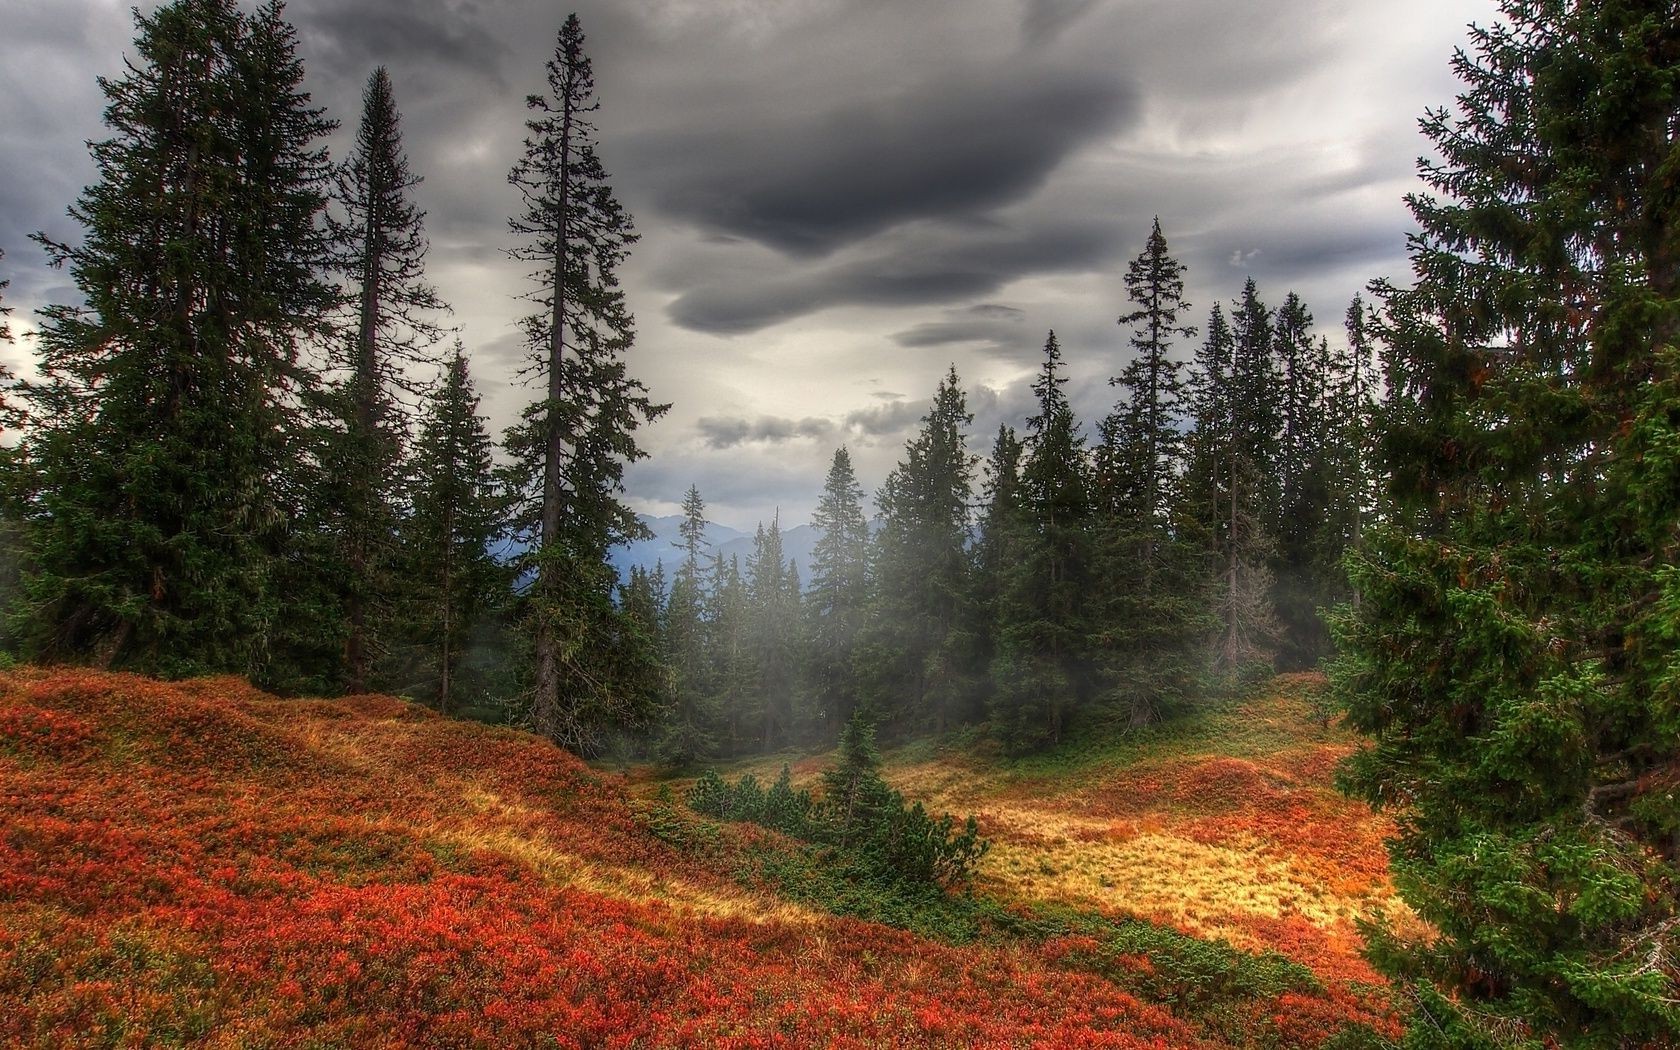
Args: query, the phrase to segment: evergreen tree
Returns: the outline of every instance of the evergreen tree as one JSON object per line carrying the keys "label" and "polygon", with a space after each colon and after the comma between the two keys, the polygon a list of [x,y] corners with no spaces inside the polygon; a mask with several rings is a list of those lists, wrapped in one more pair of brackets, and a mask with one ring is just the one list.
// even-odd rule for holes
{"label": "evergreen tree", "polygon": [[1132,345],[1137,355],[1111,383],[1126,390],[1125,398],[1099,426],[1099,444],[1094,458],[1092,548],[1094,578],[1102,582],[1090,596],[1094,632],[1092,649],[1107,700],[1133,725],[1150,721],[1188,692],[1196,671],[1191,654],[1198,639],[1200,608],[1194,559],[1172,523],[1185,451],[1179,423],[1187,397],[1181,363],[1169,357],[1174,338],[1194,336],[1195,327],[1183,324],[1183,266],[1170,256],[1157,220],[1145,249],[1129,268],[1125,286],[1139,309],[1120,318],[1120,323],[1133,325]]}
{"label": "evergreen tree", "polygon": [[1090,495],[1084,442],[1064,389],[1059,342],[1051,331],[1045,344],[1043,365],[1033,387],[1040,411],[1027,422],[1026,462],[1021,474],[1023,528],[1018,558],[1008,574],[999,603],[1000,657],[994,667],[997,682],[992,721],[1010,749],[1028,750],[1059,742],[1070,718],[1089,689],[1091,549]]}
{"label": "evergreen tree", "polygon": [[1104,449],[1134,450],[1131,455],[1117,454],[1114,462],[1132,464],[1132,475],[1118,488],[1133,492],[1134,513],[1152,536],[1143,553],[1147,563],[1154,555],[1172,486],[1179,472],[1182,439],[1178,424],[1186,392],[1181,373],[1183,364],[1169,356],[1174,338],[1193,338],[1196,327],[1180,323],[1180,316],[1190,307],[1183,299],[1185,267],[1170,255],[1157,217],[1144,251],[1131,262],[1125,280],[1127,293],[1139,309],[1119,317],[1118,324],[1132,326],[1131,344],[1136,354],[1119,376],[1109,380],[1127,393],[1124,400],[1104,429]]}
{"label": "evergreen tree", "polygon": [[793,724],[797,650],[796,628],[799,600],[796,572],[784,557],[778,513],[767,529],[760,523],[755,536],[753,555],[748,567],[747,585],[752,607],[750,643],[756,669],[755,712],[760,726],[759,743],[768,752],[786,741]]}
{"label": "evergreen tree", "polygon": [[973,458],[967,451],[967,428],[973,420],[954,365],[941,381],[918,434],[907,443],[904,460],[889,475],[877,496],[881,522],[875,541],[870,630],[858,658],[876,715],[895,731],[919,728],[943,729],[952,706],[966,689],[961,674],[966,662],[967,640],[958,634],[960,607],[966,596]]}
{"label": "evergreen tree", "polygon": [[1023,447],[1013,428],[1001,423],[985,471],[984,512],[972,554],[971,589],[965,606],[974,643],[971,666],[977,681],[960,716],[969,721],[982,717],[991,699],[991,670],[999,657],[1001,626],[1001,600],[1024,539],[1024,510],[1021,499],[1020,476]]}
{"label": "evergreen tree", "polygon": [[1332,551],[1325,546],[1331,507],[1329,389],[1331,362],[1327,343],[1312,333],[1313,318],[1305,303],[1292,291],[1274,317],[1274,343],[1280,393],[1277,474],[1278,507],[1273,564],[1274,579],[1273,603],[1280,623],[1279,664],[1290,669],[1309,667],[1328,651],[1328,637],[1319,611],[1341,594],[1335,584],[1340,548]]}
{"label": "evergreen tree", "polygon": [[812,523],[821,534],[812,551],[811,585],[805,606],[810,623],[806,668],[817,731],[831,740],[834,728],[849,721],[858,704],[858,684],[853,655],[866,601],[869,531],[861,504],[863,492],[857,480],[847,448],[836,449]]}
{"label": "evergreen tree", "polygon": [[118,79],[101,80],[110,137],[91,146],[97,176],[69,212],[84,234],[75,245],[39,236],[56,264],[67,264],[84,304],[49,307],[38,345],[40,382],[27,390],[32,427],[26,446],[33,470],[32,556],[22,628],[28,654],[176,674],[231,671],[274,683],[293,679],[275,651],[282,630],[331,633],[333,618],[296,605],[308,588],[285,576],[296,548],[289,527],[309,484],[299,397],[316,379],[299,361],[303,342],[322,329],[335,294],[322,276],[329,260],[322,218],[330,170],[322,139],[333,127],[304,93],[294,34],[274,1],[247,16],[229,0],[178,0],[136,18],[135,58]]}
{"label": "evergreen tree", "polygon": [[720,552],[714,555],[707,607],[708,696],[722,726],[726,751],[737,754],[749,745],[747,699],[754,693],[757,676],[751,643],[752,606],[738,560],[733,556],[726,560]]}
{"label": "evergreen tree", "polygon": [[595,144],[593,71],[576,14],[564,22],[547,69],[547,93],[530,96],[525,153],[508,176],[525,203],[509,226],[524,242],[510,254],[534,264],[532,298],[539,310],[526,321],[533,371],[544,383],[544,397],[528,407],[506,442],[515,462],[509,478],[521,501],[516,525],[531,540],[529,562],[537,575],[527,601],[535,648],[535,681],[531,717],[536,729],[577,749],[592,746],[608,726],[630,727],[649,719],[657,698],[646,690],[652,655],[623,648],[646,634],[622,623],[611,597],[615,576],[605,560],[610,547],[645,531],[621,497],[624,464],[645,455],[635,442],[635,430],[664,412],[629,375],[623,358],[633,341],[633,326],[616,273],[636,238],[629,218],[609,187]]}
{"label": "evergreen tree", "polygon": [[411,464],[410,513],[401,524],[401,628],[390,677],[411,694],[427,698],[440,712],[451,713],[463,695],[483,700],[489,688],[489,670],[481,666],[466,667],[470,650],[495,648],[490,641],[512,580],[491,552],[492,543],[504,533],[503,504],[494,474],[491,442],[459,339],[440,386],[425,406]]}
{"label": "evergreen tree", "polygon": [[345,581],[345,679],[350,691],[365,691],[395,584],[392,575],[400,470],[406,426],[391,388],[412,386],[404,369],[427,360],[424,350],[439,334],[429,315],[445,307],[424,280],[426,247],[422,213],[412,201],[411,192],[421,179],[410,171],[402,146],[397,109],[389,76],[382,66],[371,74],[364,93],[362,118],[351,157],[338,176],[337,197],[345,213],[334,225],[341,266],[348,280],[355,318],[349,340],[349,378],[339,395],[345,430],[333,454]]}
{"label": "evergreen tree", "polygon": [[682,766],[712,755],[718,747],[716,705],[710,674],[706,616],[707,595],[703,578],[702,560],[706,545],[705,503],[697,487],[691,485],[683,501],[684,520],[679,529],[685,556],[674,577],[665,614],[665,634],[672,674],[671,695],[658,748],[659,758],[670,765]]}
{"label": "evergreen tree", "polygon": [[[1272,581],[1267,562],[1271,547],[1262,523],[1261,480],[1258,453],[1265,446],[1255,429],[1265,425],[1265,412],[1250,402],[1255,398],[1254,385],[1269,389],[1270,371],[1251,352],[1246,362],[1239,362],[1237,336],[1217,304],[1210,314],[1207,335],[1197,353],[1191,381],[1194,426],[1190,441],[1191,452],[1185,483],[1183,527],[1201,541],[1206,552],[1204,571],[1211,583],[1212,604],[1219,626],[1214,652],[1215,665],[1228,673],[1262,660],[1268,660],[1277,625],[1272,610]],[[1265,317],[1250,280],[1244,299],[1245,331],[1249,331]]]}
{"label": "evergreen tree", "polygon": [[1427,939],[1376,934],[1373,957],[1413,994],[1412,1046],[1671,1046],[1680,1036],[1680,918],[1675,675],[1680,599],[1675,535],[1680,534],[1680,268],[1680,213],[1673,190],[1680,26],[1668,6],[1645,3],[1545,4],[1506,0],[1500,23],[1473,31],[1474,47],[1453,63],[1465,86],[1455,110],[1431,110],[1423,124],[1441,159],[1420,169],[1432,192],[1413,197],[1412,288],[1378,285],[1384,308],[1379,334],[1392,351],[1398,404],[1384,410],[1379,466],[1389,475],[1393,515],[1367,530],[1352,570],[1362,601],[1339,625],[1345,656],[1334,677],[1350,723],[1373,738],[1346,770],[1347,785],[1397,818],[1391,853],[1395,885],[1432,931]]}
{"label": "evergreen tree", "polygon": [[1281,379],[1274,355],[1273,314],[1260,299],[1255,281],[1249,277],[1231,318],[1232,349],[1229,387],[1234,440],[1248,444],[1246,458],[1250,461],[1255,488],[1253,505],[1268,533],[1275,534],[1281,503],[1281,477],[1279,437],[1281,429]]}

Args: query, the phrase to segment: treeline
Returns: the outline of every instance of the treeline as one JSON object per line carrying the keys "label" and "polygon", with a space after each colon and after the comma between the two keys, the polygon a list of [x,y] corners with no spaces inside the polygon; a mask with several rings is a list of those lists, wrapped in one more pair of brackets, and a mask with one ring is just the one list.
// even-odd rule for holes
{"label": "treeline", "polygon": [[[659,755],[677,763],[799,744],[828,744],[860,710],[893,738],[985,723],[1006,747],[1020,752],[1053,744],[1080,718],[1137,726],[1192,701],[1220,679],[1256,668],[1312,666],[1330,650],[1323,612],[1350,596],[1340,562],[1375,501],[1368,465],[1376,363],[1364,302],[1353,301],[1336,344],[1316,332],[1308,307],[1293,293],[1269,310],[1251,279],[1228,311],[1216,304],[1201,331],[1186,323],[1183,273],[1157,224],[1125,277],[1131,352],[1113,380],[1119,400],[1089,438],[1068,401],[1062,349],[1051,333],[1033,389],[1038,406],[1022,433],[1002,426],[984,466],[970,450],[973,417],[955,367],[939,383],[928,413],[874,499],[880,511],[871,528],[848,449],[836,450],[813,521],[820,533],[803,586],[782,548],[778,521],[760,526],[747,564],[706,550],[704,497],[692,488],[684,499],[683,559],[671,572],[634,570],[626,587],[625,607],[659,639],[671,672]],[[1189,363],[1180,345],[1198,338]]]}
{"label": "treeline", "polygon": [[426,278],[427,242],[390,76],[374,69],[349,157],[335,162],[324,143],[337,126],[305,93],[295,34],[275,0],[247,13],[233,0],[178,0],[136,17],[138,35],[122,76],[103,81],[106,137],[90,146],[98,177],[68,212],[81,231],[73,241],[37,235],[55,265],[67,268],[82,301],[44,309],[36,346],[38,379],[13,386],[7,412],[21,439],[4,453],[6,533],[18,570],[7,644],[28,660],[85,662],[173,676],[234,672],[284,692],[399,691],[448,709],[505,697],[542,732],[584,748],[607,726],[636,725],[658,692],[659,664],[649,641],[619,609],[606,552],[641,529],[620,497],[623,464],[642,456],[634,433],[661,412],[624,363],[635,331],[615,274],[636,236],[597,155],[592,71],[576,16],[561,27],[542,91],[530,96],[525,146],[508,175],[524,203],[510,222],[509,254],[530,264],[527,379],[538,393],[495,452],[458,336],[445,352],[447,305]]}

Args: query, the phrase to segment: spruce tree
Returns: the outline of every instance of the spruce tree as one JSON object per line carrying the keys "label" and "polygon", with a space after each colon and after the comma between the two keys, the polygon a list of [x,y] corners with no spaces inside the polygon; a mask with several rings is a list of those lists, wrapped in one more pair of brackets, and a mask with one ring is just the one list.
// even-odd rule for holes
{"label": "spruce tree", "polygon": [[859,701],[854,652],[866,601],[869,531],[862,507],[863,491],[857,480],[847,448],[836,449],[812,523],[822,533],[812,550],[811,583],[805,606],[809,622],[806,670],[817,731],[826,739],[850,719]]}
{"label": "spruce tree", "polygon": [[1033,387],[1040,409],[1028,422],[1025,465],[1021,472],[1022,538],[1016,563],[1008,572],[999,603],[1000,656],[993,668],[997,679],[992,718],[1007,747],[1021,752],[1057,743],[1090,687],[1090,591],[1092,569],[1090,491],[1084,442],[1065,392],[1060,346],[1053,331],[1047,338],[1042,366]]}
{"label": "spruce tree", "polygon": [[793,726],[796,677],[798,592],[793,567],[785,560],[778,513],[767,529],[761,522],[755,535],[753,555],[747,570],[747,592],[751,602],[750,647],[755,665],[754,712],[759,724],[759,743],[766,752],[785,742]]}
{"label": "spruce tree", "polygon": [[1346,769],[1347,786],[1396,817],[1391,867],[1398,890],[1431,929],[1423,939],[1378,932],[1373,958],[1411,993],[1413,1046],[1672,1046],[1680,1036],[1680,809],[1675,803],[1680,755],[1674,668],[1680,663],[1680,412],[1680,204],[1673,190],[1680,89],[1674,74],[1680,27],[1668,6],[1647,3],[1545,4],[1506,0],[1501,22],[1473,30],[1473,48],[1453,62],[1464,87],[1455,108],[1429,111],[1423,125],[1441,159],[1420,167],[1430,191],[1409,200],[1421,232],[1411,240],[1412,287],[1378,286],[1399,397],[1383,411],[1379,463],[1389,479],[1389,519],[1368,529],[1351,571],[1362,601],[1341,623],[1337,690],[1351,724],[1373,738]]}
{"label": "spruce tree", "polygon": [[984,510],[979,526],[979,534],[972,551],[971,587],[964,607],[973,643],[971,670],[976,683],[959,714],[965,720],[975,720],[983,716],[991,700],[992,669],[998,658],[1001,632],[1000,613],[1002,595],[1023,543],[1024,513],[1021,500],[1020,475],[1023,447],[1013,428],[1001,423],[985,468]]}
{"label": "spruce tree", "polygon": [[725,751],[735,755],[757,742],[748,738],[748,698],[754,694],[757,676],[752,647],[752,605],[738,560],[733,555],[727,559],[719,552],[714,554],[706,612],[707,632],[706,642],[708,695],[719,722]]}
{"label": "spruce tree", "polygon": [[354,314],[346,353],[349,377],[337,395],[344,429],[332,452],[337,492],[338,531],[344,565],[344,597],[347,626],[344,675],[350,691],[364,691],[378,651],[396,583],[392,575],[402,458],[407,426],[393,389],[414,389],[408,369],[429,361],[427,349],[440,333],[431,315],[445,308],[424,277],[426,249],[422,215],[410,193],[421,180],[411,172],[402,144],[398,112],[389,75],[382,66],[370,75],[363,97],[362,117],[350,159],[339,171],[336,196],[344,214],[333,224],[340,264],[349,285],[349,305]]}
{"label": "spruce tree", "polygon": [[1312,666],[1329,648],[1320,610],[1341,594],[1335,583],[1338,553],[1326,550],[1326,528],[1331,510],[1331,457],[1329,405],[1331,362],[1327,343],[1313,334],[1313,315],[1299,296],[1291,291],[1274,317],[1274,355],[1278,378],[1277,511],[1273,568],[1275,579],[1273,601],[1280,625],[1279,665],[1292,670]]}
{"label": "spruce tree", "polygon": [[509,254],[533,264],[535,314],[526,319],[532,373],[543,383],[544,396],[528,407],[506,441],[515,463],[509,477],[521,500],[516,523],[529,542],[528,562],[536,577],[527,601],[536,657],[531,719],[538,731],[576,748],[593,746],[603,729],[643,723],[657,700],[646,690],[651,655],[627,649],[643,634],[620,622],[612,596],[615,575],[604,559],[613,545],[646,532],[621,497],[624,464],[644,456],[634,432],[664,411],[628,373],[624,358],[633,341],[633,323],[616,273],[636,239],[630,219],[612,192],[596,148],[594,79],[577,15],[564,22],[547,69],[546,93],[530,95],[525,151],[508,176],[525,204],[509,227],[523,242]]}
{"label": "spruce tree", "polygon": [[83,233],[75,243],[38,236],[57,264],[68,266],[83,303],[49,307],[37,347],[41,381],[26,392],[32,427],[26,443],[34,478],[31,563],[22,625],[26,651],[34,657],[84,660],[169,674],[233,672],[272,682],[292,677],[274,650],[283,630],[333,631],[332,618],[294,604],[307,587],[286,577],[296,542],[289,529],[309,485],[298,397],[317,382],[300,360],[304,342],[322,330],[336,296],[323,277],[329,258],[322,219],[330,170],[322,139],[333,127],[304,93],[294,34],[274,1],[247,16],[229,0],[178,0],[136,18],[135,57],[117,79],[102,80],[109,137],[90,146],[97,177],[69,212]]}
{"label": "spruce tree", "polygon": [[707,594],[702,560],[706,549],[705,503],[697,487],[691,485],[683,501],[684,520],[679,528],[685,558],[674,576],[665,613],[665,637],[671,669],[670,697],[657,749],[661,761],[680,767],[713,754],[718,747],[716,704],[710,674],[706,614]]}
{"label": "spruce tree", "polygon": [[410,468],[409,513],[400,526],[401,549],[398,562],[405,584],[398,591],[401,611],[389,679],[447,714],[456,708],[463,696],[484,699],[489,677],[486,667],[465,666],[471,650],[496,650],[492,636],[511,584],[508,571],[494,556],[491,545],[504,533],[503,505],[492,462],[492,445],[459,340],[441,383],[424,408]]}
{"label": "spruce tree", "polygon": [[968,545],[974,459],[967,450],[967,429],[973,420],[954,365],[941,381],[918,434],[907,443],[904,460],[890,473],[876,499],[881,522],[875,541],[870,628],[858,657],[876,716],[894,733],[916,728],[943,729],[951,707],[965,690],[966,640],[958,633],[960,607],[967,594]]}
{"label": "spruce tree", "polygon": [[[1104,447],[1133,450],[1130,455],[1115,455],[1116,463],[1133,463],[1133,475],[1118,487],[1134,491],[1135,513],[1150,534],[1159,533],[1180,463],[1182,441],[1179,420],[1186,394],[1181,363],[1170,356],[1174,339],[1194,337],[1196,328],[1179,320],[1190,305],[1183,300],[1185,267],[1170,255],[1157,217],[1144,250],[1131,263],[1124,281],[1128,294],[1138,309],[1119,317],[1118,324],[1133,326],[1130,341],[1136,355],[1110,384],[1125,390],[1125,397],[1105,429]],[[1143,551],[1146,562],[1154,556],[1155,536]]]}
{"label": "spruce tree", "polygon": [[[1255,429],[1265,425],[1266,415],[1252,402],[1255,385],[1270,390],[1270,373],[1251,352],[1246,361],[1239,364],[1237,337],[1218,304],[1211,311],[1206,336],[1196,355],[1191,381],[1194,422],[1184,492],[1182,526],[1204,546],[1204,566],[1217,627],[1213,664],[1227,674],[1269,659],[1277,625],[1272,610],[1272,580],[1267,563],[1271,548],[1263,523],[1262,482],[1259,456],[1265,444]],[[1245,297],[1245,327],[1249,330],[1265,318],[1250,281]]]}

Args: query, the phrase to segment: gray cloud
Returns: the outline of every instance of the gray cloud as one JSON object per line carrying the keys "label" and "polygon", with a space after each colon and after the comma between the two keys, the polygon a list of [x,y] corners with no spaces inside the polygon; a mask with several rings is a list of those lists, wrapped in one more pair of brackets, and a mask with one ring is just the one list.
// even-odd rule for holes
{"label": "gray cloud", "polygon": [[[749,526],[780,506],[789,525],[808,513],[834,445],[851,444],[863,485],[873,491],[898,457],[947,361],[955,361],[977,416],[971,446],[983,455],[1000,421],[1019,426],[1032,409],[1029,385],[1046,327],[1058,330],[1074,377],[1068,391],[1087,422],[1113,403],[1105,379],[1124,364],[1122,269],[1158,212],[1187,274],[1196,323],[1254,272],[1269,303],[1296,288],[1327,323],[1370,276],[1405,274],[1405,207],[1421,107],[1450,101],[1456,86],[1445,63],[1466,19],[1488,20],[1492,0],[1422,0],[1405,5],[1309,0],[924,0],[577,0],[600,88],[601,154],[643,237],[622,277],[640,331],[630,367],[673,412],[641,435],[652,458],[629,467],[631,498],[667,508],[695,481],[722,521]],[[565,8],[518,0],[289,0],[311,91],[344,125],[333,146],[343,156],[371,66],[390,67],[433,247],[429,275],[454,306],[497,434],[538,394],[519,382],[525,268],[502,258],[515,198],[504,179],[523,138],[524,94],[538,90]],[[119,75],[134,38],[127,0],[12,3],[0,55],[0,269],[24,336],[39,306],[76,300],[67,273],[47,270],[29,232],[76,238],[63,210],[94,175],[84,141],[105,136],[95,75]],[[4,352],[15,365],[32,347],[26,338]]]}
{"label": "gray cloud", "polygon": [[1119,249],[1119,231],[1112,222],[1098,220],[1074,224],[1057,223],[1034,229],[951,233],[928,229],[912,243],[892,248],[870,258],[803,270],[784,277],[701,285],[676,299],[668,309],[674,323],[696,331],[726,334],[748,333],[825,308],[844,305],[893,306],[947,302],[992,293],[1015,279],[1028,275],[1087,271],[1112,260]]}
{"label": "gray cloud", "polygon": [[419,13],[413,0],[360,0],[352,5],[333,0],[292,0],[286,11],[306,42],[318,68],[354,80],[362,78],[374,67],[400,55],[406,64],[451,76],[481,77],[500,84],[512,49],[494,34],[481,5],[469,1],[432,4]]}
{"label": "gray cloud", "polygon": [[988,211],[1031,194],[1077,148],[1110,131],[1136,111],[1136,91],[1104,71],[987,69],[949,73],[892,96],[836,108],[812,120],[735,132],[685,130],[636,137],[629,142],[630,161],[655,174],[654,196],[661,210],[709,231],[748,239],[797,256],[820,256],[908,221]]}
{"label": "gray cloud", "polygon": [[821,439],[829,437],[835,432],[835,426],[831,421],[814,417],[792,419],[770,416],[763,416],[752,419],[716,416],[707,416],[699,419],[696,425],[707,447],[720,450],[733,448],[748,443],[778,444],[798,439]]}
{"label": "gray cloud", "polygon": [[915,424],[926,414],[926,407],[921,403],[904,400],[852,411],[845,416],[846,427],[859,434],[870,437],[890,436],[902,433]]}

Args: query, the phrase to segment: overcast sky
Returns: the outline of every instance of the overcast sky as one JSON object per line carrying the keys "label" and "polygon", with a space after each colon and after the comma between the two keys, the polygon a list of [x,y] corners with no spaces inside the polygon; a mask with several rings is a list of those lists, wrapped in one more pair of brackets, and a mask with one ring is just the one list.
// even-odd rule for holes
{"label": "overcast sky", "polygon": [[[1107,410],[1125,353],[1123,272],[1158,214],[1173,253],[1184,262],[1196,323],[1253,275],[1269,305],[1298,290],[1333,339],[1348,301],[1373,276],[1406,277],[1404,193],[1416,189],[1417,117],[1457,93],[1447,60],[1470,22],[1492,19],[1489,0],[585,0],[577,5],[597,75],[601,155],[643,238],[622,277],[639,327],[631,368],[672,411],[643,435],[652,457],[629,472],[630,497],[640,511],[672,513],[690,482],[699,485],[714,519],[744,529],[780,508],[784,527],[807,520],[835,446],[847,444],[870,493],[896,461],[946,367],[956,364],[977,417],[971,445],[984,454],[1000,421],[1020,424],[1046,331],[1055,328],[1071,367],[1074,404],[1087,421]],[[518,385],[521,267],[504,259],[514,195],[505,180],[523,134],[524,97],[539,88],[566,6],[523,0],[291,0],[312,91],[345,125],[334,155],[353,131],[365,77],[379,63],[390,69],[431,240],[430,277],[453,308],[497,433],[534,394]],[[74,297],[66,274],[48,270],[30,232],[75,237],[64,211],[92,176],[85,140],[104,136],[96,75],[118,75],[134,34],[128,0],[0,0],[0,276],[25,334],[34,308]],[[16,364],[29,357],[27,339],[8,351]]]}

